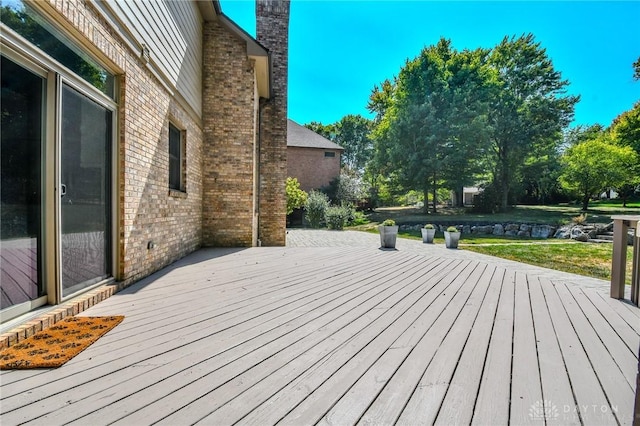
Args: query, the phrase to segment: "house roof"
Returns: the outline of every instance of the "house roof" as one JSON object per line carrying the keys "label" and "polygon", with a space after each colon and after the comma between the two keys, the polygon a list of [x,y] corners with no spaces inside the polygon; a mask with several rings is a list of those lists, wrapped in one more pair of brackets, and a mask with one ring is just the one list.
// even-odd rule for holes
{"label": "house roof", "polygon": [[301,125],[288,118],[287,133],[287,146],[324,149],[345,150],[342,147],[311,130]]}

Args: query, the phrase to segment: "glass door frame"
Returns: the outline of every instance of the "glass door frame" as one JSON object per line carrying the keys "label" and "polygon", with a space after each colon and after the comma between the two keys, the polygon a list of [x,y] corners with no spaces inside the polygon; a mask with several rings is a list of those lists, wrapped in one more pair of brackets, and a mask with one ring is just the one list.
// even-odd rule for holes
{"label": "glass door frame", "polygon": [[[56,304],[68,300],[91,289],[115,280],[117,273],[117,228],[118,223],[117,216],[118,188],[117,184],[118,168],[117,132],[118,114],[117,104],[106,96],[80,78],[72,75],[66,75],[56,74],[56,97],[55,120],[57,124],[55,132],[55,191],[56,257]],[[111,277],[93,284],[67,296],[63,296],[62,281],[62,199],[61,195],[62,187],[62,178],[61,174],[62,166],[62,90],[64,85],[70,87],[111,112],[112,116],[111,125],[110,180],[110,224],[111,230],[109,243],[111,263]]]}
{"label": "glass door frame", "polygon": [[54,281],[55,262],[51,261],[55,258],[55,227],[50,214],[46,213],[54,210],[53,198],[47,188],[47,182],[51,182],[53,177],[53,166],[45,160],[51,147],[49,142],[55,131],[55,118],[51,112],[55,106],[55,82],[55,74],[2,43],[2,55],[21,67],[43,79],[43,93],[44,101],[42,107],[42,124],[40,173],[41,203],[40,236],[41,240],[41,252],[38,267],[41,271],[41,277],[46,294],[33,300],[17,304],[4,309],[0,313],[0,322],[4,322],[10,319],[46,304],[51,300],[50,291],[55,290],[51,288],[50,283]]}
{"label": "glass door frame", "polygon": [[[120,188],[119,183],[121,172],[119,146],[120,137],[119,130],[120,115],[118,105],[119,84],[116,79],[116,100],[112,99],[77,76],[70,70],[25,40],[3,24],[0,33],[0,43],[3,55],[46,79],[44,115],[44,136],[42,156],[42,231],[43,249],[41,266],[46,295],[35,300],[2,310],[0,314],[0,324],[45,304],[56,305],[91,289],[120,278],[120,223],[118,214],[120,210]],[[111,269],[112,277],[88,287],[77,293],[62,298],[60,239],[60,151],[60,120],[62,81],[111,111],[112,111],[111,168]],[[110,67],[106,67],[115,73],[119,72]]]}

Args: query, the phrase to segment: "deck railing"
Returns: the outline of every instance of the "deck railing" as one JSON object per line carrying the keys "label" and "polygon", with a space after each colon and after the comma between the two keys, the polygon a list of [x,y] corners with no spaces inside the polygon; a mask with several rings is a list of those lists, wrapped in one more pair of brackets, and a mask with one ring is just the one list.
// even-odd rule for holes
{"label": "deck railing", "polygon": [[634,229],[632,264],[631,291],[631,302],[638,305],[640,292],[640,215],[616,215],[611,217],[614,221],[614,235],[612,261],[611,282],[610,297],[620,299],[624,298],[625,290],[625,273],[627,262],[626,257],[627,253],[628,233],[629,229]]}

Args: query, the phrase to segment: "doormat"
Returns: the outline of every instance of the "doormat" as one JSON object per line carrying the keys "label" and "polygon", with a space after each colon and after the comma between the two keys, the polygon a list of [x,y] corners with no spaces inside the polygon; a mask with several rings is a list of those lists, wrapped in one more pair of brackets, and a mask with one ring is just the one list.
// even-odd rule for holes
{"label": "doormat", "polygon": [[15,369],[56,368],[67,362],[117,325],[123,320],[125,316],[108,316],[104,317],[68,317],[52,326],[33,335],[23,341],[0,352],[0,369],[4,370]]}

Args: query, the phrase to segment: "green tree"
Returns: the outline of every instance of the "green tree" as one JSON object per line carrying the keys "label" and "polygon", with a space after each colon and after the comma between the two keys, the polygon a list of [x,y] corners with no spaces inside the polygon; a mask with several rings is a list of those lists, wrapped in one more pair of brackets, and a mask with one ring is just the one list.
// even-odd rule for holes
{"label": "green tree", "polygon": [[638,59],[633,63],[633,67],[634,71],[633,78],[636,80],[640,80],[640,57],[638,57]]}
{"label": "green tree", "polygon": [[610,128],[612,136],[616,143],[622,146],[630,146],[640,156],[640,100],[634,104],[632,109],[621,114],[614,119]]}
{"label": "green tree", "polygon": [[307,193],[301,189],[297,178],[287,177],[285,186],[287,215],[291,214],[294,210],[302,207],[305,205],[307,198]]}
{"label": "green tree", "polygon": [[471,182],[474,172],[471,166],[482,154],[483,133],[486,126],[485,116],[487,95],[481,92],[489,85],[490,70],[483,65],[483,50],[458,52],[453,49],[449,40],[441,39],[436,45],[424,48],[417,58],[407,61],[393,85],[388,81],[383,82],[381,88],[375,87],[369,99],[369,109],[377,114],[375,121],[376,125],[373,135],[376,143],[376,154],[374,161],[379,173],[389,176],[391,170],[405,190],[415,189],[423,192],[426,200],[430,190],[436,200],[439,185],[446,184],[452,187],[458,187]]}
{"label": "green tree", "polygon": [[554,68],[544,49],[535,41],[532,34],[517,37],[505,38],[491,52],[490,61],[497,73],[500,86],[492,100],[492,106],[489,116],[489,123],[492,129],[491,139],[493,145],[495,164],[493,172],[494,185],[501,194],[500,205],[503,210],[507,208],[512,190],[521,176],[522,168],[529,153],[535,150],[553,152],[561,142],[561,131],[573,118],[574,106],[580,97],[565,95],[565,89],[568,84]]}
{"label": "green tree", "polygon": [[325,125],[320,122],[312,121],[303,126],[307,128],[324,137],[329,140],[334,141],[336,133],[335,126],[334,124]]}
{"label": "green tree", "polygon": [[582,199],[582,210],[587,211],[590,197],[609,187],[620,187],[636,176],[637,154],[629,147],[621,147],[611,143],[608,135],[604,134],[597,138],[582,142],[567,149],[562,158],[562,162],[564,166],[561,181],[567,188],[578,192]]}
{"label": "green tree", "polygon": [[335,137],[333,141],[343,147],[344,151],[342,155],[342,164],[349,169],[358,172],[362,172],[372,155],[373,148],[370,136],[372,126],[371,121],[359,115],[347,115],[338,122],[333,125],[335,130]]}

